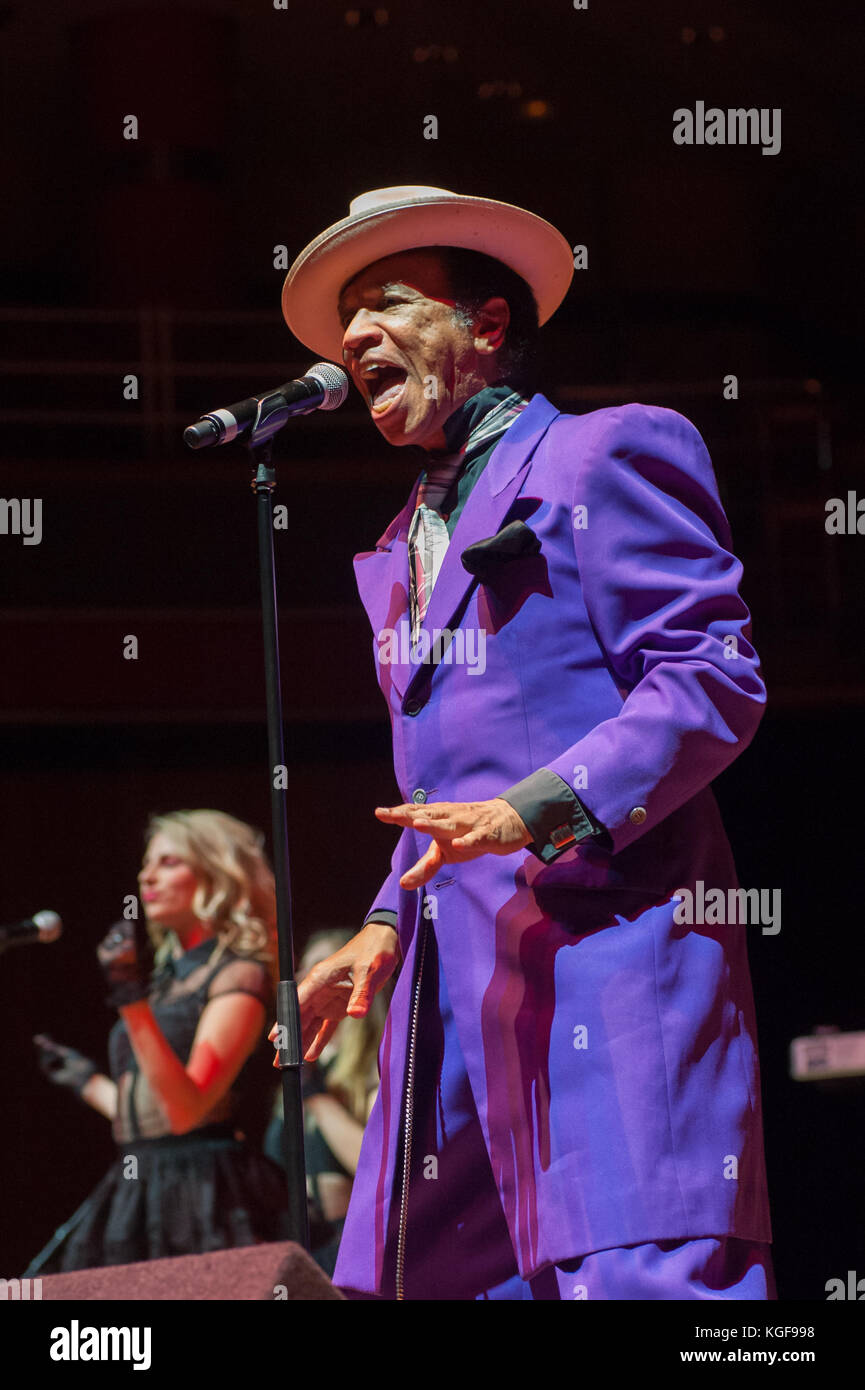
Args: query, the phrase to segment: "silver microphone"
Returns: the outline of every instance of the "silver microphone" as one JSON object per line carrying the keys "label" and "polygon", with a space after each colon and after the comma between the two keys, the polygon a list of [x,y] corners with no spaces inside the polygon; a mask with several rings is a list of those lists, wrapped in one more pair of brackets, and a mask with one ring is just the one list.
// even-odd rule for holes
{"label": "silver microphone", "polygon": [[0,926],[0,949],[15,945],[20,945],[35,941],[45,944],[55,941],[62,933],[62,920],[56,912],[49,910],[43,910],[22,921],[4,926]]}
{"label": "silver microphone", "polygon": [[333,410],[342,405],[348,395],[349,381],[344,370],[332,363],[320,362],[311,367],[304,377],[286,383],[274,390],[208,413],[184,431],[184,440],[190,448],[197,450],[211,445],[228,443],[242,433],[254,426],[260,415],[263,402],[267,402],[268,413],[277,413],[281,421],[296,415],[302,415],[318,409]]}

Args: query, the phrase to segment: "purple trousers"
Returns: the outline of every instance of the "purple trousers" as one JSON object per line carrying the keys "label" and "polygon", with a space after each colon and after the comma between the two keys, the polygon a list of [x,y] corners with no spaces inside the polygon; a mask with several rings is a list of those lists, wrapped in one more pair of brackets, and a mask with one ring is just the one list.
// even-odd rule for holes
{"label": "purple trousers", "polygon": [[[462,1057],[432,928],[428,928],[419,1013],[407,1206],[403,1229],[403,1287],[406,1300],[662,1300],[707,1299],[764,1300],[776,1298],[769,1246],[722,1235],[600,1250],[545,1269],[528,1281],[520,1277]],[[388,1229],[385,1298],[394,1298],[402,1180],[400,1173]]]}

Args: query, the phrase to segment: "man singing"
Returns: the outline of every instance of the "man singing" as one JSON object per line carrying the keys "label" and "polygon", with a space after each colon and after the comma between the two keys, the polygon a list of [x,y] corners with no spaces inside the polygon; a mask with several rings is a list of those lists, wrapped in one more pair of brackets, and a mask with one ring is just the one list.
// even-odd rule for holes
{"label": "man singing", "polygon": [[671,410],[632,404],[570,417],[528,387],[535,336],[565,297],[574,268],[568,242],[542,218],[509,204],[413,185],[368,192],[300,254],[284,282],[283,311],[291,331],[317,354],[344,362],[386,441],[425,450],[425,466],[405,506],[374,547],[355,557],[356,580],[371,623],[378,680],[390,712],[400,805],[375,810],[379,820],[402,829],[388,874],[357,937],[309,973],[300,988],[306,1057],[315,1058],[344,1015],[363,1016],[374,993],[402,962],[380,1053],[381,1085],[364,1140],[334,1281],[351,1296],[393,1299],[773,1299],[755,1022],[744,926],[682,921],[683,891],[736,888],[736,869],[709,784],[751,741],[766,703],[735,556],[707,450],[694,426]]}

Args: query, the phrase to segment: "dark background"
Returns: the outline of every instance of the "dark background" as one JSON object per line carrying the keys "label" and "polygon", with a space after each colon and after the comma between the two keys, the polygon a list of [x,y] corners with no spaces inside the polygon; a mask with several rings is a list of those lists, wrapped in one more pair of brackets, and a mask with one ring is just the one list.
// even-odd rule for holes
{"label": "dark background", "polygon": [[[15,1274],[100,1178],[113,1152],[106,1122],[40,1078],[29,1040],[40,1029],[102,1060],[109,1024],[93,949],[132,891],[149,811],[214,805],[270,829],[252,493],[242,450],[190,455],[181,428],[203,412],[302,373],[311,357],[282,324],[274,246],[293,256],[367,188],[428,183],[528,206],[588,249],[588,264],[542,337],[544,393],[575,413],[630,399],[672,406],[696,421],[711,451],[733,528],[769,692],[768,711],[752,746],[716,784],[743,885],[783,890],[782,933],[749,936],[760,1032],[767,1148],[781,1298],[823,1300],[826,1280],[864,1269],[862,1082],[820,1088],[788,1078],[788,1042],[818,1025],[865,1028],[860,880],[863,536],[826,536],[825,502],[863,484],[860,398],[863,30],[859,3],[729,3],[725,0],[523,5],[293,3],[135,3],[0,4],[0,86],[4,92],[0,293],[5,389],[0,409],[1,496],[43,498],[42,544],[0,534],[0,748],[2,827],[1,921],[56,907],[66,927],[57,945],[9,952],[0,959],[0,1116],[0,1273]],[[321,924],[358,924],[385,872],[393,839],[370,808],[394,795],[386,714],[374,683],[367,624],[354,590],[351,555],[370,547],[403,502],[416,465],[383,445],[354,395],[341,411],[294,423],[279,440],[279,501],[289,505],[289,529],[277,533],[293,881],[299,939]],[[706,105],[782,108],[782,149],[774,158],[751,146],[675,147],[672,111]],[[139,376],[139,400],[123,400],[125,374]],[[738,376],[739,400],[722,399],[723,377]],[[126,635],[139,637],[139,660],[122,659]],[[127,114],[139,118],[138,141],[122,139]],[[423,138],[425,116],[438,117],[438,139]]]}

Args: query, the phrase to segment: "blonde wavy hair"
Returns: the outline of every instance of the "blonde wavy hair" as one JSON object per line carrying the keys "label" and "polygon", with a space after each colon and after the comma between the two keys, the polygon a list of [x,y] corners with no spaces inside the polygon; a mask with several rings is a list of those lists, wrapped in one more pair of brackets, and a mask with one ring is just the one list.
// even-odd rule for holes
{"label": "blonde wavy hair", "polygon": [[[253,827],[225,813],[210,809],[176,811],[151,816],[144,835],[147,845],[158,832],[167,835],[200,880],[191,907],[200,921],[208,923],[219,940],[218,951],[230,950],[235,954],[268,963],[273,977],[277,976],[275,883],[263,848],[264,836]],[[157,964],[173,952],[176,942],[173,933],[157,924],[148,922],[148,932],[157,952]]]}

